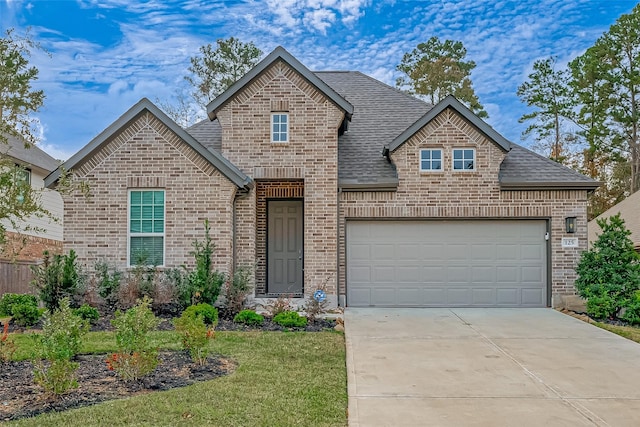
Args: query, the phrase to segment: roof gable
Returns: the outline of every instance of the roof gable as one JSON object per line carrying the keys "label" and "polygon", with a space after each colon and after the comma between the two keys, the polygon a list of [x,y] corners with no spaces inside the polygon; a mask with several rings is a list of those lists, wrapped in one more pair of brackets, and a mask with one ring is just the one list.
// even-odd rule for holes
{"label": "roof gable", "polygon": [[473,125],[489,139],[506,152],[510,151],[511,147],[511,143],[476,115],[453,96],[448,95],[408,128],[393,140],[389,145],[385,147],[385,152],[393,152],[397,149],[447,108],[450,108],[454,110]]}
{"label": "roof gable", "polygon": [[278,60],[283,61],[301,75],[329,99],[345,112],[347,119],[350,119],[355,108],[322,80],[308,69],[294,57],[282,47],[278,47],[246,74],[223,93],[221,94],[208,104],[207,111],[210,120],[214,120],[217,116],[217,112],[247,85]]}
{"label": "roof gable", "polygon": [[55,159],[35,145],[25,146],[25,142],[14,136],[8,135],[7,138],[7,147],[2,146],[5,144],[0,144],[0,151],[4,152],[6,155],[16,160],[16,162],[28,167],[34,167],[43,171],[45,175],[53,171],[59,166],[61,162]]}
{"label": "roof gable", "polygon": [[203,157],[239,188],[249,188],[252,184],[252,180],[218,152],[207,149],[191,135],[178,125],[147,98],[143,98],[73,156],[45,178],[45,186],[50,187],[57,181],[61,174],[62,169],[71,170],[89,158],[106,142],[128,124],[146,110],[153,115]]}

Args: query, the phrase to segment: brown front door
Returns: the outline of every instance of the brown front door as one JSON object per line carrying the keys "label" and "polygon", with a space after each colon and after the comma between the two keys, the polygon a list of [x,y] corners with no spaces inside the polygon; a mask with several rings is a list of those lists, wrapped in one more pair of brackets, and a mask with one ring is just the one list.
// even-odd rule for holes
{"label": "brown front door", "polygon": [[303,200],[289,200],[287,201],[268,201],[267,214],[267,293],[272,294],[288,294],[301,295],[303,291]]}

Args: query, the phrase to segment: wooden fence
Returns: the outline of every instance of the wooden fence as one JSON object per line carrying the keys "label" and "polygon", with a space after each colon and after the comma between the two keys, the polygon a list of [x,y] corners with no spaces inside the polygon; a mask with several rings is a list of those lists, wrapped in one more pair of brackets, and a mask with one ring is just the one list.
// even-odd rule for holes
{"label": "wooden fence", "polygon": [[30,262],[22,262],[18,261],[14,262],[8,261],[0,261],[0,296],[6,293],[33,293],[33,289],[30,284],[34,277],[30,267],[36,263]]}

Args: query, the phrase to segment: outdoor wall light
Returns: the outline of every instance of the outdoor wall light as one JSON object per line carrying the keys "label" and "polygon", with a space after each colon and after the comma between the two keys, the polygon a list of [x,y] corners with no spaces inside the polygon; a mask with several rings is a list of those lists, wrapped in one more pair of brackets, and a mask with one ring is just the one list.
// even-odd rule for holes
{"label": "outdoor wall light", "polygon": [[576,229],[576,217],[566,217],[565,220],[566,232],[569,233],[575,233]]}

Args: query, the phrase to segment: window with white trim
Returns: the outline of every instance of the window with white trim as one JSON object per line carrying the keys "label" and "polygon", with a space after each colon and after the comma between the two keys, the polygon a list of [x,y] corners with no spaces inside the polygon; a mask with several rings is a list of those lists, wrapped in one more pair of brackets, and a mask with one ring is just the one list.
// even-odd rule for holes
{"label": "window with white trim", "polygon": [[420,149],[420,171],[442,171],[442,149]]}
{"label": "window with white trim", "polygon": [[470,171],[475,170],[475,149],[453,149],[453,170],[461,170]]}
{"label": "window with white trim", "polygon": [[272,133],[272,142],[288,142],[288,126],[289,122],[288,117],[288,113],[274,113],[271,115]]}
{"label": "window with white trim", "polygon": [[130,190],[129,197],[129,265],[143,265],[164,266],[165,212],[165,190]]}

